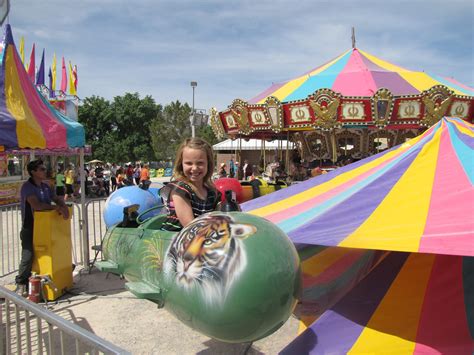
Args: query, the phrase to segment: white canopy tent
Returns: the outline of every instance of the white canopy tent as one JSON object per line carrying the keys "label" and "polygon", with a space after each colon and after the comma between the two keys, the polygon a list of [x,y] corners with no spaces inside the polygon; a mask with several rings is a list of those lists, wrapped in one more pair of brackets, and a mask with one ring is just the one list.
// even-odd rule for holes
{"label": "white canopy tent", "polygon": [[[247,140],[243,139],[236,139],[234,140],[229,139],[213,145],[213,150],[217,152],[219,151],[240,150],[261,150],[263,146],[265,150],[286,149],[287,145],[287,140],[275,140],[270,142],[266,141],[264,145],[262,144],[262,140],[258,139],[251,139]],[[294,149],[294,142],[288,142],[288,149]]]}

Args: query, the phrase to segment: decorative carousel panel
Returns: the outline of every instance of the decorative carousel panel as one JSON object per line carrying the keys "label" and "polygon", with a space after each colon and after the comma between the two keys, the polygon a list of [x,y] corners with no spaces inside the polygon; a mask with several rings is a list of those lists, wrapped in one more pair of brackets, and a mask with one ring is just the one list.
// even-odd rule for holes
{"label": "decorative carousel panel", "polygon": [[311,114],[307,105],[293,105],[288,108],[289,112],[289,113],[290,124],[297,124],[310,123],[312,122],[312,118]]}
{"label": "decorative carousel panel", "polygon": [[251,109],[250,112],[250,116],[251,126],[261,126],[270,128],[269,127],[269,123],[267,119],[263,110],[264,109]]}
{"label": "decorative carousel panel", "polygon": [[361,131],[357,130],[344,130],[336,133],[336,147],[338,156],[350,156],[355,157],[360,155],[360,145],[362,138]]}
{"label": "decorative carousel panel", "polygon": [[419,120],[421,115],[421,104],[419,101],[413,100],[402,100],[398,102],[397,113],[397,119],[409,120],[410,119],[415,120]]}
{"label": "decorative carousel panel", "polygon": [[381,130],[377,130],[369,134],[369,145],[368,150],[370,154],[375,154],[383,151],[393,146],[395,142],[395,136],[393,131]]}
{"label": "decorative carousel panel", "polygon": [[453,98],[453,92],[443,85],[437,85],[424,92],[422,100],[424,105],[424,114],[420,123],[422,125],[427,127],[431,126],[437,122],[445,115],[446,115]]}
{"label": "decorative carousel panel", "polygon": [[328,142],[325,135],[320,133],[314,132],[306,132],[305,137],[309,153],[318,158],[324,158],[329,157],[328,153],[329,151],[328,146]]}
{"label": "decorative carousel panel", "polygon": [[329,89],[319,89],[312,95],[308,97],[310,105],[313,111],[316,118],[315,124],[315,128],[328,129],[332,129],[338,126],[337,117],[337,113],[340,103],[340,95]]}
{"label": "decorative carousel panel", "polygon": [[238,127],[240,132],[247,135],[253,131],[250,125],[249,118],[249,111],[248,106],[246,102],[240,99],[235,99],[230,107],[230,111]]}
{"label": "decorative carousel panel", "polygon": [[227,127],[229,131],[230,130],[237,129],[237,124],[232,113],[228,113],[224,115],[224,119]]}
{"label": "decorative carousel panel", "polygon": [[457,100],[452,103],[449,113],[450,111],[450,116],[456,117],[464,119],[470,118],[469,117],[470,102],[466,101],[463,101]]}
{"label": "decorative carousel panel", "polygon": [[391,117],[394,104],[394,99],[392,93],[387,89],[384,88],[380,89],[373,95],[371,104],[372,108],[372,119],[374,123],[378,127],[384,127],[388,125]]}
{"label": "decorative carousel panel", "polygon": [[225,130],[217,110],[214,106],[213,108],[210,109],[210,117],[211,127],[214,133],[218,139],[220,139],[224,138],[225,134]]}
{"label": "decorative carousel panel", "polygon": [[276,132],[280,132],[283,127],[283,111],[281,103],[277,98],[271,96],[266,99],[264,105],[266,108],[266,113],[267,117],[271,123],[271,128]]}
{"label": "decorative carousel panel", "polygon": [[348,101],[342,103],[342,120],[363,120],[366,118],[364,102],[354,102]]}

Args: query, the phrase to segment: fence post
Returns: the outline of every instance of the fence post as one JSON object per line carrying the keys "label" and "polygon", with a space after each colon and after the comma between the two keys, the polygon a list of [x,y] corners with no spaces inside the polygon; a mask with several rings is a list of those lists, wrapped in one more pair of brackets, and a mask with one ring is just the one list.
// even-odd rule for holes
{"label": "fence post", "polygon": [[86,180],[84,168],[85,163],[84,156],[84,148],[80,148],[80,157],[79,161],[80,167],[80,175],[81,207],[81,217],[80,226],[82,234],[83,252],[83,260],[84,266],[88,271],[89,267],[89,252],[88,229],[88,215],[87,210],[85,205],[86,185]]}

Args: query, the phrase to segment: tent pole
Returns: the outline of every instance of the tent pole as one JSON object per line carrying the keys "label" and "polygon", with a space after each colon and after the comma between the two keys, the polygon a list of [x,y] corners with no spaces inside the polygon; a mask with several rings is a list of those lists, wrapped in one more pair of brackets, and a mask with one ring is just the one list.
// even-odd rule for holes
{"label": "tent pole", "polygon": [[88,228],[88,217],[85,204],[85,193],[86,195],[85,186],[86,186],[84,166],[85,166],[84,152],[84,148],[82,146],[80,149],[79,163],[80,181],[80,188],[81,194],[80,198],[81,208],[81,219],[80,226],[82,233],[83,258],[84,267],[89,271],[89,251]]}
{"label": "tent pole", "polygon": [[287,132],[287,136],[286,153],[285,161],[286,173],[288,177],[290,173],[289,164],[289,129]]}

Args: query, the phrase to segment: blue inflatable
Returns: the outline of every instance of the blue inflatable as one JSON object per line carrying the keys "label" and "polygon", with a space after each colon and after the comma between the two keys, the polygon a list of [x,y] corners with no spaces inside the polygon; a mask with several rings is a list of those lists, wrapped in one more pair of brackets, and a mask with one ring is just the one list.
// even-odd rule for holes
{"label": "blue inflatable", "polygon": [[[160,200],[157,195],[152,193],[152,192],[142,189],[137,186],[129,186],[118,189],[110,195],[105,204],[103,216],[107,229],[123,220],[123,208],[135,204],[139,204],[140,206],[138,212],[139,214],[153,207],[162,206],[161,198]],[[161,209],[157,209],[148,213],[144,218],[147,218],[159,214]]]}

